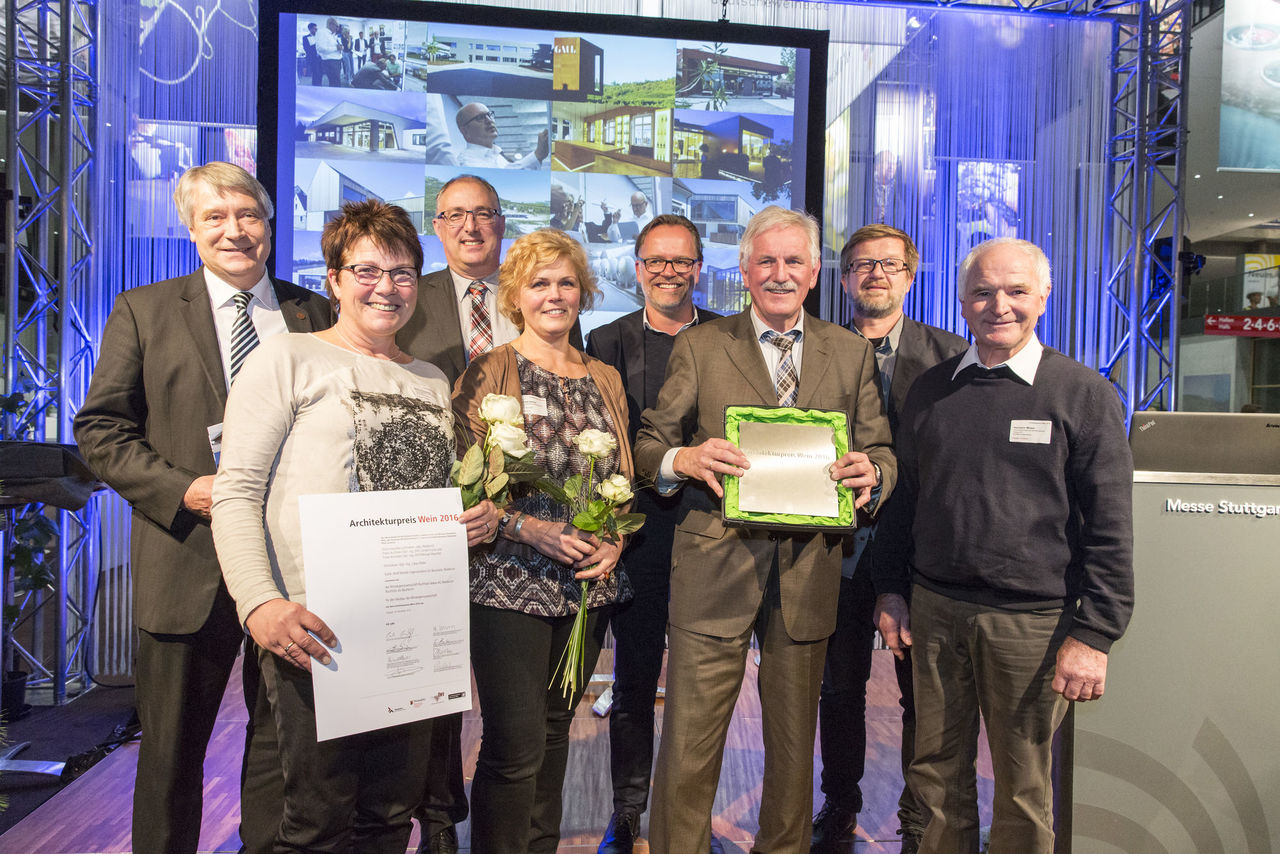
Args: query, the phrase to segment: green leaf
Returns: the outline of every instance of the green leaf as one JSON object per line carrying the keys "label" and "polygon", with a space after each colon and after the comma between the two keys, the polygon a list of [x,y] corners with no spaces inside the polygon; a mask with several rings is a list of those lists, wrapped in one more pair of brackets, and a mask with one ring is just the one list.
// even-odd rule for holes
{"label": "green leaf", "polygon": [[504,469],[514,483],[534,483],[547,476],[545,469],[534,461],[534,456],[531,451],[519,458],[506,457]]}
{"label": "green leaf", "polygon": [[505,455],[499,446],[495,446],[490,449],[489,456],[489,470],[490,476],[498,475],[504,471],[504,463]]}
{"label": "green leaf", "polygon": [[645,514],[639,513],[628,513],[626,514],[618,514],[615,518],[616,531],[619,536],[625,536],[635,532],[641,528],[645,521]]}
{"label": "green leaf", "polygon": [[595,532],[600,530],[602,526],[602,521],[598,515],[593,513],[588,509],[578,513],[573,517],[572,524],[577,528],[584,531]]}
{"label": "green leaf", "polygon": [[563,489],[568,495],[575,498],[581,495],[582,489],[582,484],[583,480],[581,475],[573,475],[565,481]]}
{"label": "green leaf", "polygon": [[463,508],[468,510],[481,502],[481,488],[479,483],[460,486]]}
{"label": "green leaf", "polygon": [[538,490],[544,493],[558,503],[566,505],[571,504],[572,500],[562,487],[546,476],[540,478],[536,481],[535,486]]}
{"label": "green leaf", "polygon": [[510,479],[506,473],[499,473],[485,481],[484,488],[486,495],[491,498],[500,493],[507,487]]}
{"label": "green leaf", "polygon": [[476,484],[482,476],[484,456],[480,444],[473,444],[467,451],[462,459],[457,483],[461,486],[468,486]]}

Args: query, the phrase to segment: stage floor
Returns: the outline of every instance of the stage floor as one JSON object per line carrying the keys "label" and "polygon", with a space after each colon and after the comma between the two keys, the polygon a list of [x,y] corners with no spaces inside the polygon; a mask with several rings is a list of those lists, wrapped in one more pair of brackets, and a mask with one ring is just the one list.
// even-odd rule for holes
{"label": "stage floor", "polygon": [[[136,741],[115,751],[0,837],[0,851],[48,854],[113,854],[130,851],[131,795],[137,752]],[[896,684],[889,652],[876,651],[868,694],[868,746],[863,788],[864,804],[856,839],[849,852],[899,852],[896,811],[901,785],[898,748],[900,727]],[[748,852],[757,823],[763,758],[755,665],[749,661],[729,733],[712,828],[725,842],[726,852]],[[566,783],[562,841],[559,852],[594,853],[611,812],[607,720],[592,715],[590,705],[608,682],[597,681],[584,698],[571,731],[572,745]],[[237,671],[224,698],[205,767],[205,813],[200,838],[201,852],[237,852],[238,781],[245,716]],[[481,727],[477,708],[464,717],[464,761],[468,782],[475,766]],[[990,822],[991,770],[984,743],[979,758],[979,785],[983,825]],[[823,803],[818,784],[820,764],[815,752],[814,809]],[[611,650],[603,651],[596,673],[610,672]],[[469,851],[469,827],[465,822],[460,828],[462,850]],[[660,737],[662,703],[657,701]],[[640,843],[636,852],[646,854],[648,845]],[[409,851],[417,849],[416,828]]]}

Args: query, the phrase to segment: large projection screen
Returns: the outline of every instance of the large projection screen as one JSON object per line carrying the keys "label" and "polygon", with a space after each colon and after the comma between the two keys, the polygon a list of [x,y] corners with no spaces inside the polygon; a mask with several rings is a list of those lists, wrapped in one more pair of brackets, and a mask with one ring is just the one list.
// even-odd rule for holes
{"label": "large projection screen", "polygon": [[738,241],[749,217],[770,203],[821,213],[827,33],[701,22],[420,3],[366,2],[354,16],[351,4],[265,1],[261,3],[260,177],[276,199],[275,275],[323,291],[324,265],[319,248],[320,231],[348,201],[374,197],[406,207],[420,230],[428,271],[445,267],[442,247],[432,228],[435,194],[445,181],[459,174],[478,174],[497,187],[507,224],[504,248],[522,234],[550,225],[564,229],[586,246],[604,298],[582,323],[586,330],[641,307],[644,300],[634,273],[633,242],[640,227],[655,214],[679,212],[695,222],[703,236],[705,257],[695,302],[726,314],[744,306],[738,263]]}

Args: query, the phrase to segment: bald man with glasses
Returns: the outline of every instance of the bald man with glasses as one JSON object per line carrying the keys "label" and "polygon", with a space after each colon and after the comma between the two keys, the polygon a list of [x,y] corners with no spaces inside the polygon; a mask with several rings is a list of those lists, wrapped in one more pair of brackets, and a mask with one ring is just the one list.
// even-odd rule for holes
{"label": "bald man with glasses", "polygon": [[456,115],[455,122],[467,146],[458,157],[460,166],[474,168],[527,169],[534,170],[542,168],[549,154],[549,138],[547,128],[542,129],[539,133],[535,150],[521,157],[513,159],[507,157],[495,142],[498,135],[498,129],[493,112],[483,103],[473,102],[462,107]]}

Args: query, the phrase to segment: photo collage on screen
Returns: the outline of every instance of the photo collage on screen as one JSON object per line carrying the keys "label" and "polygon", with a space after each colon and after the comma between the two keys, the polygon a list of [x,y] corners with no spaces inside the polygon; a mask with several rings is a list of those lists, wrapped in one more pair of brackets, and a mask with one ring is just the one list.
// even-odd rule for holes
{"label": "photo collage on screen", "polygon": [[455,24],[299,14],[293,17],[297,35],[293,67],[296,101],[293,129],[293,280],[322,290],[324,272],[318,234],[345,202],[374,197],[405,207],[422,233],[428,271],[446,265],[433,225],[435,195],[444,183],[458,174],[478,174],[497,188],[506,222],[504,249],[518,236],[548,226],[564,229],[586,248],[603,295],[585,328],[634,310],[644,303],[634,267],[634,239],[657,213],[681,213],[696,223],[703,237],[705,262],[695,300],[711,309],[731,313],[744,305],[736,249],[748,219],[767,204],[792,205],[791,164],[795,125],[795,49]]}

